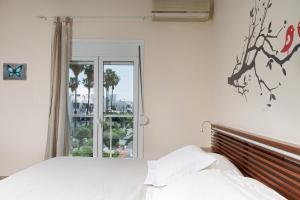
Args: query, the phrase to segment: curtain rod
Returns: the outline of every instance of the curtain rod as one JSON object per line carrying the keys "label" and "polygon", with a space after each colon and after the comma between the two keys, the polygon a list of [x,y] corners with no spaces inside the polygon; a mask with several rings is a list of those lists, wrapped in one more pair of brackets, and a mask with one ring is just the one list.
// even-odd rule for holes
{"label": "curtain rod", "polygon": [[[142,20],[150,19],[153,17],[151,16],[68,16],[74,19],[124,19],[129,20],[133,19]],[[56,16],[47,16],[39,15],[41,16],[36,16],[36,18],[47,21],[53,21],[55,17]],[[60,17],[66,17],[64,16],[57,16]]]}

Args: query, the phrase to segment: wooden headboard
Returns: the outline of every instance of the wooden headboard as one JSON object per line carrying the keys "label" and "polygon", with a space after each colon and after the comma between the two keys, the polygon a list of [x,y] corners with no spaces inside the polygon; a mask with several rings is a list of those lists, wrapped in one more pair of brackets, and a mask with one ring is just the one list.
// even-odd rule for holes
{"label": "wooden headboard", "polygon": [[241,171],[245,175],[256,179],[273,189],[288,199],[300,199],[300,146],[261,136],[220,125],[212,124],[212,151],[223,155],[230,159]]}

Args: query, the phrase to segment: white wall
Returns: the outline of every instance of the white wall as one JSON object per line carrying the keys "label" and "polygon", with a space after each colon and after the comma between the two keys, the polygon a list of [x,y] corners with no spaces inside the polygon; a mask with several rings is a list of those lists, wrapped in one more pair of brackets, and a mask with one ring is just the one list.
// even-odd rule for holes
{"label": "white wall", "polygon": [[[236,92],[236,89],[227,84],[227,79],[231,74],[236,61],[236,56],[241,54],[244,42],[243,41],[248,32],[250,13],[255,1],[247,0],[215,0],[215,14],[213,22],[213,26],[214,40],[216,48],[212,56],[215,58],[215,71],[213,77],[215,81],[215,93],[214,121],[217,123],[245,130],[294,143],[300,145],[300,136],[299,132],[300,126],[300,92],[299,88],[300,82],[300,49],[284,66],[287,71],[287,77],[283,75],[280,67],[274,64],[272,72],[266,68],[267,60],[263,57],[258,57],[256,65],[260,76],[272,84],[281,82],[282,86],[273,92],[277,98],[270,109],[266,106],[269,98],[268,93],[264,91],[264,95],[260,97],[260,91],[257,82],[252,72],[252,79],[249,85],[250,92],[247,96],[247,100]],[[272,21],[273,33],[276,33],[286,19],[288,25],[293,24],[296,28],[300,20],[300,0],[294,0],[282,1],[280,0],[272,0],[273,4],[268,13],[267,22]],[[271,41],[274,47],[280,50],[284,46],[286,28],[278,38]],[[300,38],[296,29],[294,43],[299,44]],[[278,56],[282,59],[286,54],[279,53]]]}
{"label": "white wall", "polygon": [[[195,144],[203,146],[209,145],[209,136],[200,133],[202,120],[210,119],[210,111],[212,107],[211,96],[212,75],[211,60],[209,56],[213,47],[210,41],[212,22],[204,23],[157,23],[149,21],[99,20],[74,20],[74,38],[94,38],[114,40],[145,40],[145,56],[144,60],[145,76],[145,110],[150,119],[150,123],[145,129],[145,158],[156,158],[178,147],[188,144]],[[42,160],[43,158],[46,140],[49,99],[49,86],[51,35],[51,22],[42,21],[35,18],[35,15],[149,15],[151,8],[151,0],[128,0],[124,1],[110,0],[88,0],[84,1],[78,0],[0,0],[0,64],[7,62],[14,62],[27,63],[28,73],[26,81],[4,81],[0,78],[0,92],[1,96],[0,105],[1,114],[0,119],[0,175],[8,175]],[[0,67],[0,74],[2,74],[2,67]]]}

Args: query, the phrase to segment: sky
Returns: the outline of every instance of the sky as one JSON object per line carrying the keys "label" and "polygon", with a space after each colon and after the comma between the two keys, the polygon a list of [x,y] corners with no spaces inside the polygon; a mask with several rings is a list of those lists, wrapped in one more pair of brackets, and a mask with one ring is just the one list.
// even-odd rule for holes
{"label": "sky", "polygon": [[[114,92],[117,96],[117,102],[118,100],[129,101],[133,101],[133,65],[104,65],[104,69],[105,71],[108,67],[109,68],[116,72],[117,75],[119,76],[120,80],[117,86],[115,87]],[[78,95],[79,94],[88,94],[88,90],[81,82],[77,90]],[[85,75],[83,71],[79,76],[80,83],[85,77]],[[74,73],[70,70],[70,74],[69,75],[70,77],[74,77]],[[95,93],[94,92],[92,88],[91,90],[91,94]],[[110,89],[110,93],[111,95],[111,91]]]}

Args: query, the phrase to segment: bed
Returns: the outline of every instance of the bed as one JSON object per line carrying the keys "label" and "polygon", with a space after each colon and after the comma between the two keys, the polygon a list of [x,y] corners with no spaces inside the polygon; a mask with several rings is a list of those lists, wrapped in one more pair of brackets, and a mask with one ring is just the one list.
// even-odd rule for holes
{"label": "bed", "polygon": [[[193,199],[206,200],[225,199],[232,200],[255,199],[259,200],[266,199],[300,199],[300,167],[297,155],[300,155],[298,146],[286,144],[279,148],[277,146],[280,142],[276,143],[272,140],[264,140],[274,142],[270,144],[263,141],[259,141],[251,134],[217,125],[212,125],[213,134],[212,139],[212,153],[208,154],[214,157],[216,161],[208,167],[196,173],[185,176],[164,187],[155,187],[144,183],[148,171],[147,160],[129,160],[68,157],[58,157],[42,162],[0,181],[0,199],[7,200],[96,200],[166,200]],[[260,143],[273,147],[269,148],[262,147]],[[285,153],[279,152],[273,148],[279,149]]]}

